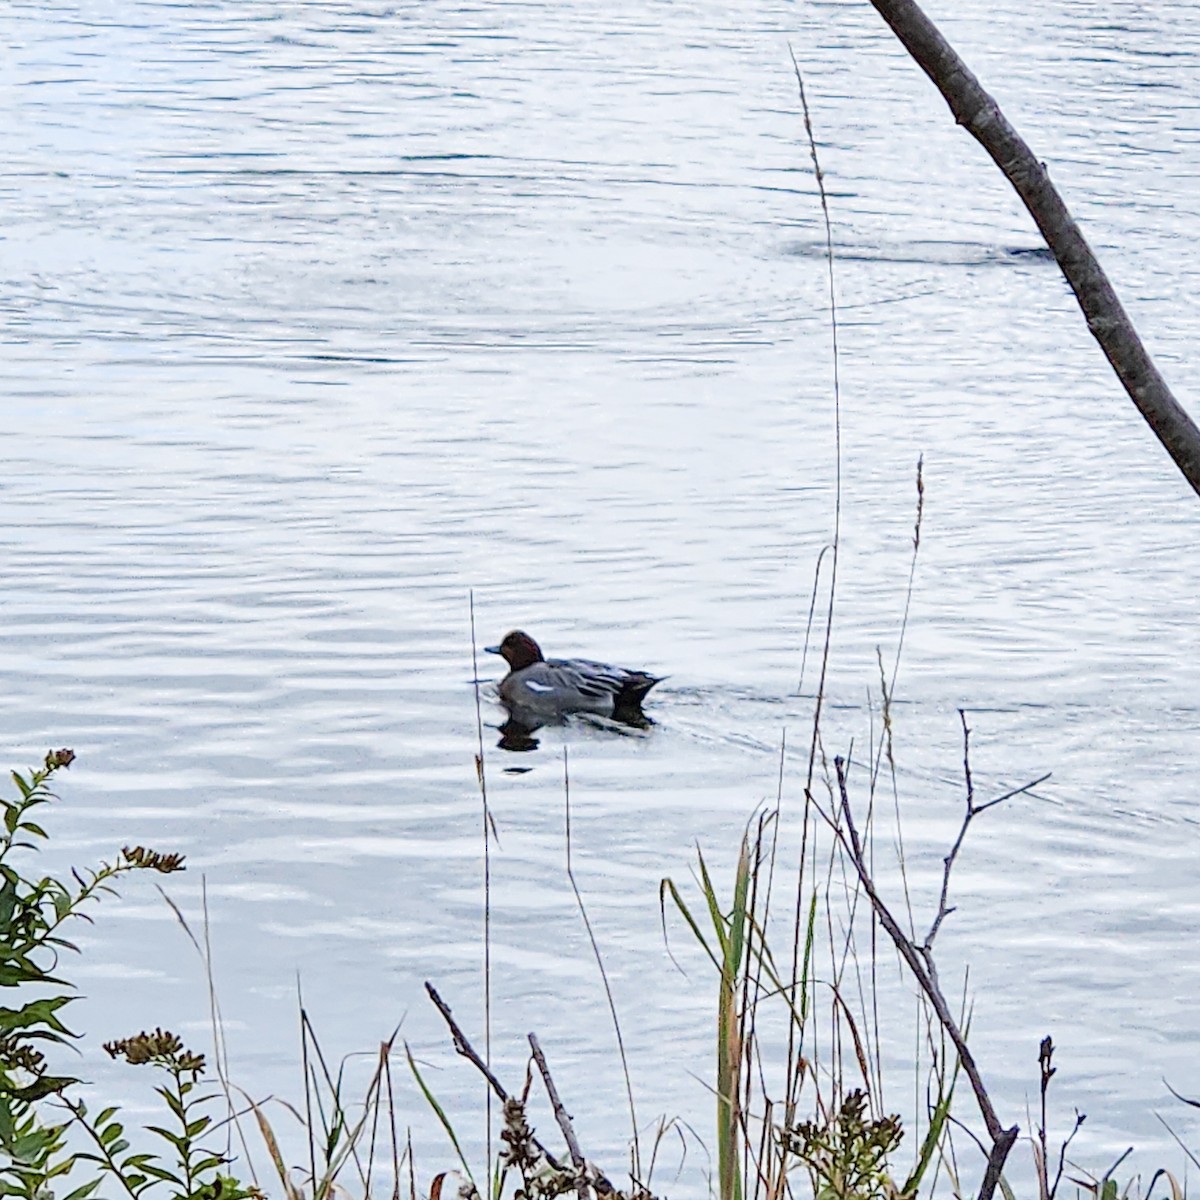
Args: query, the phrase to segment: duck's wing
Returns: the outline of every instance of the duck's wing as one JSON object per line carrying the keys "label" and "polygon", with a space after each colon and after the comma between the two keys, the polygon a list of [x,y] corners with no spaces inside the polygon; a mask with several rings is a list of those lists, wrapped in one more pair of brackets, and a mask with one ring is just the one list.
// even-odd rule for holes
{"label": "duck's wing", "polygon": [[574,692],[587,698],[600,701],[620,695],[630,682],[631,673],[619,667],[584,659],[554,660],[545,661],[545,679],[540,681],[530,678],[526,683],[536,691],[539,681],[542,686]]}

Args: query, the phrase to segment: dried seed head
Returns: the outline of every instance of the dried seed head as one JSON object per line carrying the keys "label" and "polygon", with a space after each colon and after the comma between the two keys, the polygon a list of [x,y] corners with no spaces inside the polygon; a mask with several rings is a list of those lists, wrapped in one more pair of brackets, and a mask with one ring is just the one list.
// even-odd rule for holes
{"label": "dried seed head", "polygon": [[122,854],[126,863],[134,867],[154,870],[164,874],[185,870],[185,856],[175,853],[164,854],[141,846],[123,847]]}
{"label": "dried seed head", "polygon": [[140,1065],[150,1063],[172,1069],[202,1073],[205,1068],[204,1056],[187,1051],[178,1035],[156,1028],[152,1033],[142,1032],[132,1037],[104,1044],[104,1049],[113,1058],[123,1058],[132,1065]]}
{"label": "dried seed head", "polygon": [[44,1070],[44,1056],[17,1035],[6,1033],[0,1035],[0,1064],[4,1069],[18,1068],[34,1075],[41,1075]]}

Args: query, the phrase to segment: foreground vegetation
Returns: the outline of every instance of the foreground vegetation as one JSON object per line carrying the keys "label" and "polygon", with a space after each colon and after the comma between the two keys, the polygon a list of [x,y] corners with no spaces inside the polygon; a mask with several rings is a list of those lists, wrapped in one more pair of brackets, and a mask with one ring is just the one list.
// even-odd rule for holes
{"label": "foreground vegetation", "polygon": [[[115,1107],[91,1113],[81,1097],[77,1078],[52,1073],[42,1047],[64,1046],[74,1036],[62,1018],[75,989],[56,973],[65,963],[63,952],[77,949],[65,936],[72,918],[86,918],[87,907],[113,891],[120,876],[145,870],[167,875],[183,869],[182,857],[137,847],[123,849],[115,862],[84,872],[74,870],[69,880],[24,877],[15,860],[47,837],[40,810],[54,798],[48,786],[52,776],[72,763],[75,754],[65,749],[48,753],[42,767],[25,775],[13,772],[18,798],[3,802],[3,832],[0,845],[0,985],[15,990],[19,1007],[0,1010],[0,1193],[32,1199],[64,1194],[67,1200],[86,1200],[110,1180],[129,1195],[241,1199],[255,1194],[221,1172],[227,1159],[201,1144],[213,1122],[205,1110],[212,1098],[198,1087],[205,1068],[205,1057],[188,1051],[176,1036],[158,1029],[105,1045],[109,1055],[137,1065],[148,1064],[160,1071],[164,1080],[156,1089],[165,1107],[166,1125],[149,1127],[160,1147],[132,1152]],[[78,1128],[83,1142],[68,1146],[68,1130]]]}
{"label": "foreground vegetation", "polygon": [[[780,806],[758,815],[742,842],[730,896],[723,898],[701,854],[692,893],[664,879],[660,894],[664,924],[680,922],[710,961],[715,980],[715,1193],[725,1200],[811,1195],[816,1200],[910,1200],[942,1193],[958,1197],[993,1187],[1014,1200],[1003,1169],[1018,1130],[999,1121],[967,1042],[966,1024],[942,996],[932,950],[948,914],[951,873],[972,822],[987,809],[1034,785],[980,802],[970,780],[969,729],[963,717],[966,807],[958,837],[947,855],[939,903],[927,933],[918,938],[890,912],[870,869],[875,791],[888,772],[890,724],[885,718],[864,818],[850,804],[847,763],[836,757],[806,790],[799,881],[795,891],[778,886]],[[530,1035],[529,1071],[520,1090],[510,1090],[493,1074],[434,987],[426,985],[458,1051],[482,1073],[497,1098],[500,1152],[473,1172],[450,1110],[439,1102],[408,1051],[407,1064],[427,1103],[426,1117],[442,1124],[458,1165],[455,1174],[418,1172],[409,1140],[399,1134],[392,1082],[395,1038],[383,1043],[365,1098],[349,1103],[340,1070],[331,1070],[303,1013],[307,1163],[290,1168],[263,1108],[228,1084],[218,1032],[211,1061],[162,1028],[105,1044],[111,1057],[154,1072],[162,1119],[134,1128],[112,1107],[85,1103],[81,1082],[50,1067],[70,1040],[69,927],[129,873],[183,871],[181,856],[128,846],[110,863],[60,879],[22,875],[23,856],[47,837],[43,813],[53,797],[49,784],[75,757],[59,749],[36,771],[12,776],[18,796],[4,802],[0,848],[0,979],[17,1004],[0,1010],[0,1194],[37,1200],[124,1196],[148,1200],[249,1200],[271,1194],[290,1200],[447,1195],[546,1198],[567,1194],[645,1200],[658,1193],[653,1177],[658,1146],[642,1147],[635,1129],[628,1170],[607,1172],[585,1156],[536,1035]],[[905,1116],[880,1108],[883,1074],[876,987],[879,929],[887,933],[920,1001],[925,1045],[913,1068],[924,1082],[925,1104]],[[1174,1175],[1161,1169],[1146,1183],[1115,1178],[1115,1169],[1090,1176],[1070,1164],[1067,1150],[1084,1117],[1056,1143],[1047,1129],[1047,1098],[1054,1071],[1051,1040],[1039,1045],[1040,1119],[1028,1134],[1039,1200],[1054,1200],[1064,1182],[1101,1200],[1187,1194]],[[551,1150],[531,1125],[527,1109],[534,1077],[545,1089],[565,1151]],[[243,1125],[247,1122],[274,1165],[273,1182],[254,1179]],[[850,885],[835,902],[828,882],[840,874]],[[970,1095],[979,1118],[971,1123],[959,1102]],[[824,788],[830,804],[813,799]]]}

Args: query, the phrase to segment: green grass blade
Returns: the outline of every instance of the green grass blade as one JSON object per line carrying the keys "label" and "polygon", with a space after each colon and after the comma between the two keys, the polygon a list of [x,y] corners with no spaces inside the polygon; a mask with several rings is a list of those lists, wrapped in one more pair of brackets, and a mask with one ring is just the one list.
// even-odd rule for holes
{"label": "green grass blade", "polygon": [[[741,1122],[739,1106],[742,1052],[737,1001],[738,983],[745,964],[747,913],[746,906],[749,889],[750,865],[748,841],[744,836],[737,866],[733,905],[726,930],[722,932],[723,957],[719,987],[717,1087],[717,1123],[719,1191],[720,1200],[741,1200],[743,1189],[741,1174]],[[710,912],[716,906],[710,878],[704,870],[705,889],[709,896]]]}
{"label": "green grass blade", "polygon": [[701,876],[703,894],[706,901],[716,937],[723,957],[727,951],[727,935],[725,919],[721,911],[715,888],[710,877],[702,852],[698,851],[698,859]]}
{"label": "green grass blade", "polygon": [[665,894],[669,892],[677,908],[693,934],[715,967],[720,971],[720,963],[710,946],[691,911],[672,880],[665,878],[660,882],[659,894],[660,900],[660,910],[665,938],[666,928]]}
{"label": "green grass blade", "polygon": [[445,1130],[453,1146],[465,1174],[473,1187],[479,1192],[471,1171],[453,1127],[446,1113],[425,1082],[417,1066],[408,1043],[405,1042],[405,1052],[410,1069],[422,1093]]}

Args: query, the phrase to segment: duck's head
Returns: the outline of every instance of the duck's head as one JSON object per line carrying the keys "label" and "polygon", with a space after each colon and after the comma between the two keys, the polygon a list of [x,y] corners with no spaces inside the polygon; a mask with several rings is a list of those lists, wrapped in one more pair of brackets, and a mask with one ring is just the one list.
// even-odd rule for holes
{"label": "duck's head", "polygon": [[518,671],[543,660],[543,654],[537,643],[527,634],[521,631],[512,631],[506,635],[498,646],[486,647],[486,652],[500,655],[508,662],[511,671]]}

